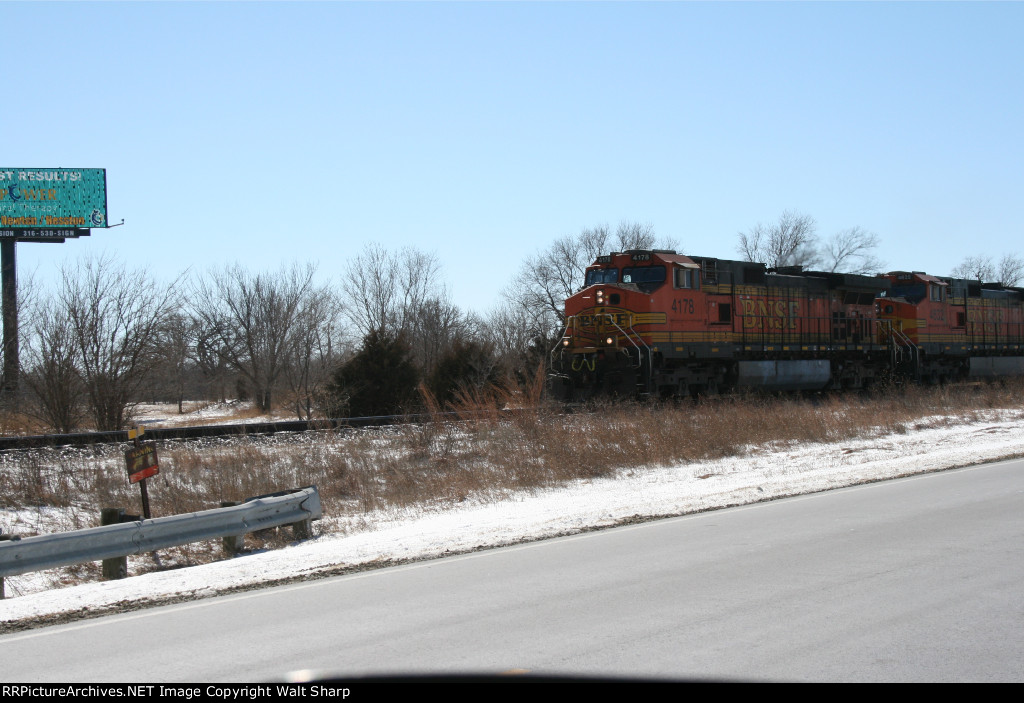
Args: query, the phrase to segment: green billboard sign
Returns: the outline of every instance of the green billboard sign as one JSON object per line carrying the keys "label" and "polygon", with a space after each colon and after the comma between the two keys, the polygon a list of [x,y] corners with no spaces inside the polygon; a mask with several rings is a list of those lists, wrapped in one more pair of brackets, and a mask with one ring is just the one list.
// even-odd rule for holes
{"label": "green billboard sign", "polygon": [[0,228],[87,228],[107,226],[106,180],[105,169],[23,168],[0,168]]}

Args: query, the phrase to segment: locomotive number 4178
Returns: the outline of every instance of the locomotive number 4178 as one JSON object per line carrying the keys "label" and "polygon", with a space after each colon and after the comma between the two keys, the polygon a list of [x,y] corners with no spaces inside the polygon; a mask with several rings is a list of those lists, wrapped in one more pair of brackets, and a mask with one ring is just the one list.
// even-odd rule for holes
{"label": "locomotive number 4178", "polygon": [[671,310],[674,312],[684,314],[694,314],[695,311],[693,299],[673,299]]}

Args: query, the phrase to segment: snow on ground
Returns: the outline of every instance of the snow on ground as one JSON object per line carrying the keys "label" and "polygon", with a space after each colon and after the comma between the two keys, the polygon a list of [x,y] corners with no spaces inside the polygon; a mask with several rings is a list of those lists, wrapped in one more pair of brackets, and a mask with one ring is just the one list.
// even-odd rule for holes
{"label": "snow on ground", "polygon": [[132,419],[140,425],[157,428],[229,424],[245,424],[274,421],[283,419],[292,420],[297,419],[294,413],[277,412],[272,416],[256,413],[252,403],[234,400],[224,402],[188,401],[183,403],[183,412],[179,414],[177,404],[140,404],[133,407]]}
{"label": "snow on ground", "polygon": [[1013,457],[1024,456],[1024,411],[993,412],[987,421],[970,423],[939,417],[913,423],[905,432],[872,439],[823,444],[752,447],[748,455],[675,466],[624,470],[614,477],[575,482],[562,488],[530,491],[500,502],[461,505],[450,509],[386,511],[325,518],[315,525],[316,538],[280,549],[251,553],[215,563],[33,593],[0,601],[0,621],[9,622],[78,611],[106,611],[132,604],[208,596],[228,590],[362,565],[428,558],[564,534],[640,518],[677,515]]}

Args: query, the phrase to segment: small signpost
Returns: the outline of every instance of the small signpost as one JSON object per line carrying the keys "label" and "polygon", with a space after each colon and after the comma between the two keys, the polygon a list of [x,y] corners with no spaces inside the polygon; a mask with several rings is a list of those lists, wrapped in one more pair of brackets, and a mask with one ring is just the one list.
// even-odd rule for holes
{"label": "small signpost", "polygon": [[142,444],[139,438],[144,432],[144,426],[139,426],[128,431],[128,437],[134,441],[135,446],[125,452],[127,471],[130,483],[139,483],[140,487],[144,519],[151,519],[151,517],[146,479],[159,473],[159,468],[155,444]]}
{"label": "small signpost", "polygon": [[136,483],[159,473],[155,447],[151,445],[145,445],[127,451],[126,454],[130,483]]}

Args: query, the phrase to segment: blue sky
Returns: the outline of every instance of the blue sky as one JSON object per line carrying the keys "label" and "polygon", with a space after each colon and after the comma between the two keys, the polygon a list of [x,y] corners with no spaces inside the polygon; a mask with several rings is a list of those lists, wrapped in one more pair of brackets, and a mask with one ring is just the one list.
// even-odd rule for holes
{"label": "blue sky", "polygon": [[341,275],[346,262],[372,241],[394,249],[412,245],[438,255],[456,304],[485,313],[527,255],[585,227],[638,220],[679,241],[685,253],[736,259],[737,233],[793,209],[816,217],[822,237],[856,224],[879,234],[887,267],[946,274],[968,254],[1024,253],[1024,3],[60,3],[0,3],[6,49],[0,166],[107,168],[109,220],[126,224],[60,245],[19,244],[19,271],[48,286],[60,262],[105,251],[170,278],[189,267],[201,270],[238,261],[252,270],[275,269],[284,261],[316,261],[324,278]]}

